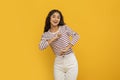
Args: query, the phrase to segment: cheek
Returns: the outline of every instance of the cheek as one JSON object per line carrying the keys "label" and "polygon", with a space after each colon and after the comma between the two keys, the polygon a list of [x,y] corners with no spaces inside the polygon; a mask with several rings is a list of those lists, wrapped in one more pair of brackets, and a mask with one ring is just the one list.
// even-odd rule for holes
{"label": "cheek", "polygon": [[60,22],[60,19],[57,21]]}
{"label": "cheek", "polygon": [[53,18],[51,18],[50,21],[53,21]]}
{"label": "cheek", "polygon": [[50,21],[50,23],[52,23],[54,19],[51,18]]}
{"label": "cheek", "polygon": [[50,19],[51,21],[55,19],[51,16]]}

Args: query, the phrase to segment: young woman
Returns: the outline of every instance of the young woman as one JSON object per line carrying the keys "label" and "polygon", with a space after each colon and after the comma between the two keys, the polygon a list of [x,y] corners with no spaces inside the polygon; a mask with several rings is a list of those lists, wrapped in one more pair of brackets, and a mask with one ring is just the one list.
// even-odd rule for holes
{"label": "young woman", "polygon": [[[78,71],[78,63],[76,58],[72,49],[72,46],[75,45],[75,44],[78,40],[79,39],[79,35],[70,28],[69,26],[65,25],[64,20],[62,14],[59,10],[51,10],[48,15],[46,19],[44,30],[44,32],[41,39],[39,46],[40,49],[42,50],[46,48],[50,45],[53,50],[53,52],[54,52],[56,56],[54,64],[54,80],[75,80],[77,79]],[[72,39],[72,40],[69,39],[71,35]]]}

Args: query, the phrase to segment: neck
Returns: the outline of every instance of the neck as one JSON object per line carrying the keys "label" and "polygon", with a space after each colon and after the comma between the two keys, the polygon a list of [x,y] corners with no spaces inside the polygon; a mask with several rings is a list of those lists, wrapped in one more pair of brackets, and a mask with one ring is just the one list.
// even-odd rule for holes
{"label": "neck", "polygon": [[59,27],[57,26],[53,26],[51,25],[50,31],[53,32],[57,31]]}

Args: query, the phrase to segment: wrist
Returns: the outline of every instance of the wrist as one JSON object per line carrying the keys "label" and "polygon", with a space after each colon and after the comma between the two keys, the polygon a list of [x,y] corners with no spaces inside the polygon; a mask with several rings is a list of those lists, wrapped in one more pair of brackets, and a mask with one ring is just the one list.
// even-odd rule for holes
{"label": "wrist", "polygon": [[54,38],[54,37],[48,40],[49,45],[50,44],[57,39]]}
{"label": "wrist", "polygon": [[74,45],[70,44],[65,48],[69,49]]}

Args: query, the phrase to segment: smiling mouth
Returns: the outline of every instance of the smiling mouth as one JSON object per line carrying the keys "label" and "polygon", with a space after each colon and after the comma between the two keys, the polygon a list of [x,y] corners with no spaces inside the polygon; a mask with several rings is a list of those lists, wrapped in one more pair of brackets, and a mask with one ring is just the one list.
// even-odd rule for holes
{"label": "smiling mouth", "polygon": [[57,22],[52,22],[55,23],[59,23]]}

